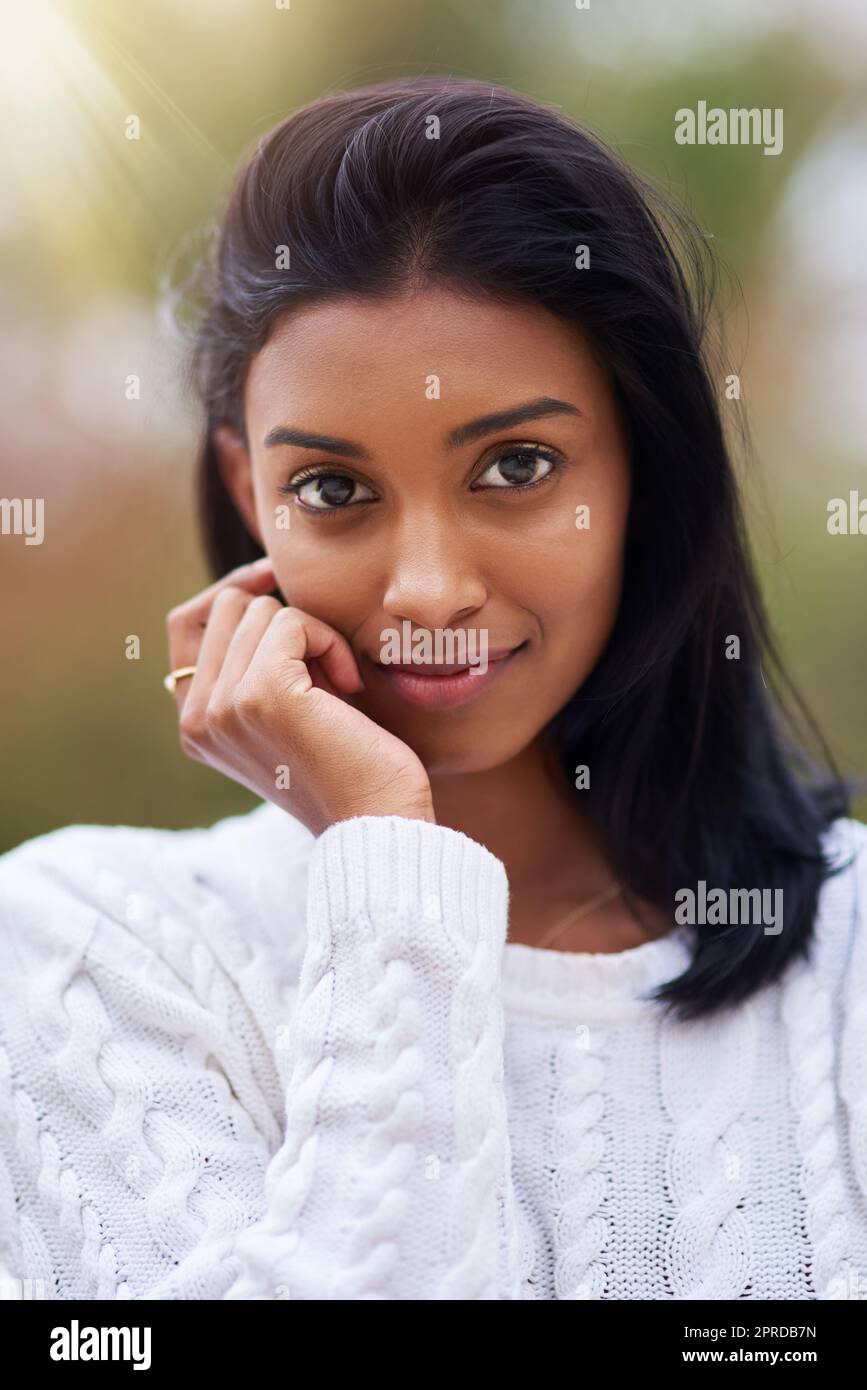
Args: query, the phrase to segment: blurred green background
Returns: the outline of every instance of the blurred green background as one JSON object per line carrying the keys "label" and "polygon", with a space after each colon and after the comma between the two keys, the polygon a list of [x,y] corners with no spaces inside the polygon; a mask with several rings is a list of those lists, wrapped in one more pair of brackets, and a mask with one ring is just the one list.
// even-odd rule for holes
{"label": "blurred green background", "polygon": [[[328,92],[418,72],[472,76],[513,86],[579,118],[691,209],[730,274],[723,298],[729,370],[740,374],[754,452],[744,480],[755,552],[783,652],[844,770],[867,772],[867,622],[867,536],[827,534],[827,503],[856,489],[867,498],[865,356],[867,321],[867,9],[859,0],[730,0],[725,5],[682,0],[593,0],[586,11],[565,0],[403,0],[293,0],[285,10],[270,0],[29,0],[0,8],[0,113],[3,119],[2,286],[3,497],[45,497],[46,536],[42,546],[2,534],[2,794],[0,849],[69,821],[191,826],[255,804],[248,793],[179,752],[173,705],[163,690],[165,612],[207,582],[191,504],[197,420],[181,389],[179,347],[161,307],[164,279],[188,268],[244,151],[288,112]],[[755,147],[678,146],[674,111],[698,103],[784,109],[784,149],[776,158]],[[141,377],[141,400],[126,400],[125,379]],[[130,114],[142,122],[138,142],[123,135]],[[126,638],[141,639],[141,660],[126,659]]]}

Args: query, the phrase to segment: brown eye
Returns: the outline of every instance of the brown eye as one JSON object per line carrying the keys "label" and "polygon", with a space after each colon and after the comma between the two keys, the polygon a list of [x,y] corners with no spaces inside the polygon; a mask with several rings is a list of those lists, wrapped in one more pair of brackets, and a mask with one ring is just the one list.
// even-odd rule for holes
{"label": "brown eye", "polygon": [[[512,449],[501,455],[491,463],[474,486],[486,486],[516,490],[533,486],[543,481],[555,471],[557,466],[556,460],[547,454],[537,449]],[[488,482],[484,484],[480,480],[487,478]],[[540,465],[544,465],[544,471],[540,471]]]}
{"label": "brown eye", "polygon": [[[280,490],[296,495],[301,505],[307,509],[324,512],[344,509],[356,503],[371,500],[374,495],[370,489],[347,475],[323,472],[318,474],[308,474],[296,479]],[[360,497],[354,493],[356,489],[360,489],[369,495]]]}

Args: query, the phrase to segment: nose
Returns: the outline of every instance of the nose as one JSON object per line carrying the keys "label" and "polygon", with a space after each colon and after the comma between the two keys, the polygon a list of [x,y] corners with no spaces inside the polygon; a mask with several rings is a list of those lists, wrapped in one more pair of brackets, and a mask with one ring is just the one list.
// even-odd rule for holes
{"label": "nose", "polygon": [[432,520],[429,512],[413,521],[406,519],[394,535],[388,551],[388,573],[383,600],[384,612],[397,623],[407,620],[415,627],[427,630],[452,628],[482,608],[488,597],[487,585],[480,571],[474,547],[466,534],[454,520],[446,518]]}

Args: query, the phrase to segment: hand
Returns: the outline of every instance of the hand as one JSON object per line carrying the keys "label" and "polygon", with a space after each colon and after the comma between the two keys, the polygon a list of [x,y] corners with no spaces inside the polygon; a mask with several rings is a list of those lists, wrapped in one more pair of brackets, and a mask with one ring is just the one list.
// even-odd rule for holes
{"label": "hand", "polygon": [[334,629],[298,608],[286,607],[270,595],[277,582],[268,559],[235,570],[168,614],[167,627],[171,668],[196,665],[195,676],[179,681],[176,689],[181,747],[189,756],[211,766],[291,813],[318,835],[332,823],[359,815],[395,815],[435,821],[430,784],[424,766],[413,751],[342,698],[364,689],[350,644]]}

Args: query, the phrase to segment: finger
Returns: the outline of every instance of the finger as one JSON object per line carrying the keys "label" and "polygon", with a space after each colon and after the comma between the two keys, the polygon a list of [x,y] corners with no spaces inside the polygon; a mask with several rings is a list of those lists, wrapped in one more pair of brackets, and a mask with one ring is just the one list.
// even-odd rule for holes
{"label": "finger", "polygon": [[350,694],[364,688],[353,651],[343,634],[311,614],[295,607],[286,607],[273,617],[254,660],[266,662],[274,661],[282,672],[283,679],[291,690],[296,683],[301,690],[323,682],[313,679],[319,670],[329,683],[329,694]]}
{"label": "finger", "polygon": [[363,688],[355,658],[347,640],[327,624],[296,608],[282,607],[272,618],[250,663],[248,672],[252,679],[270,670],[279,670],[282,689],[287,692],[297,691],[303,693],[314,684],[307,662],[316,661],[334,688],[333,693],[343,692],[350,693]]}
{"label": "finger", "polygon": [[309,658],[306,663],[313,685],[324,690],[329,693],[341,699],[342,693],[332,682],[325,673],[317,659]]}
{"label": "finger", "polygon": [[[325,680],[321,683],[331,687],[334,692],[355,692],[365,689],[355,656],[347,639],[332,626],[299,609],[289,607],[286,611],[297,618],[302,625],[305,637],[306,647],[303,659],[312,666],[310,672],[315,684],[321,684],[317,678],[320,671]],[[295,647],[292,642],[292,654],[294,659]]]}
{"label": "finger", "polygon": [[167,616],[167,632],[171,669],[196,664],[204,630],[212,607],[217,595],[228,587],[239,588],[252,595],[271,592],[276,586],[276,578],[270,558],[264,556],[261,560],[237,568],[189,600],[172,609]]}
{"label": "finger", "polygon": [[248,607],[253,601],[252,596],[240,589],[230,586],[220,590],[213,599],[197,657],[195,673],[191,679],[179,683],[177,690],[179,709],[183,709],[185,701],[189,701],[191,718],[198,711],[203,714],[220,674],[229,645]]}
{"label": "finger", "polygon": [[283,606],[276,600],[267,596],[258,596],[250,600],[229,642],[217,681],[218,686],[225,689],[227,695],[242,679],[258,646],[274,615]]}

